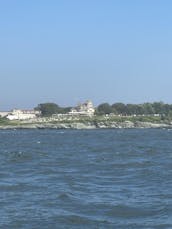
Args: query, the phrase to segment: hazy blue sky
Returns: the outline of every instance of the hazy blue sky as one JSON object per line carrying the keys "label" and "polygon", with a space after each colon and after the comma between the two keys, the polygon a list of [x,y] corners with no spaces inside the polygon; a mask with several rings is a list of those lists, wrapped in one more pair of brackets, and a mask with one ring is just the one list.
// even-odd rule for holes
{"label": "hazy blue sky", "polygon": [[108,102],[141,103],[147,101],[161,101],[172,103],[172,0],[166,0],[82,0],[31,0],[27,1],[19,0],[6,0],[0,2],[0,110],[10,109],[14,107],[19,108],[31,108],[42,102],[54,102],[63,106],[73,105],[86,99],[92,99],[96,105],[102,102]]}

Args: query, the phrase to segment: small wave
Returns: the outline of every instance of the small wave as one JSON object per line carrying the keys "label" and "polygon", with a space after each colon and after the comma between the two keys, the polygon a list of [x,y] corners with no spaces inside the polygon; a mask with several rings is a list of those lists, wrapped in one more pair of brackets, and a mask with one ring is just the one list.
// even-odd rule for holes
{"label": "small wave", "polygon": [[26,183],[16,183],[18,184],[14,183],[10,183],[8,184],[4,184],[0,185],[0,190],[4,192],[16,192],[29,191],[34,189],[35,187],[33,185],[29,185]]}
{"label": "small wave", "polygon": [[55,133],[58,134],[64,134],[66,132],[62,131],[59,131],[59,130]]}
{"label": "small wave", "polygon": [[132,207],[124,205],[116,205],[118,206],[113,206],[111,210],[108,211],[108,215],[112,217],[112,216],[115,217],[127,218],[144,217],[148,217],[156,215],[156,214],[157,212],[157,215],[160,210],[158,209],[154,210],[152,209],[148,209],[144,208],[144,209],[140,207]]}
{"label": "small wave", "polygon": [[67,200],[71,199],[71,194],[69,193],[64,193],[66,192],[59,194],[58,198],[61,200]]}
{"label": "small wave", "polygon": [[89,220],[87,217],[80,216],[76,215],[71,215],[67,217],[67,220],[71,222],[69,223],[81,225],[86,224],[88,224]]}
{"label": "small wave", "polygon": [[104,226],[107,226],[111,224],[108,221],[104,220],[97,220],[93,218],[88,216],[84,216],[80,214],[72,214],[70,215],[63,215],[58,217],[58,222],[62,223],[63,224],[69,227],[63,227],[66,228],[70,227],[69,228],[78,227],[79,225],[79,228],[107,228]]}
{"label": "small wave", "polygon": [[12,162],[19,162],[32,159],[32,154],[30,153],[25,152],[21,151],[15,151],[13,152],[9,152],[8,155],[8,160]]}

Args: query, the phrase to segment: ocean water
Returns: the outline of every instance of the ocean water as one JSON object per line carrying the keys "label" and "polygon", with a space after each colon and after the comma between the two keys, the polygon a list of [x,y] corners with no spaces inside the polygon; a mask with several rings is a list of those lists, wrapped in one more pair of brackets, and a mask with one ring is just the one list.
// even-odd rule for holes
{"label": "ocean water", "polygon": [[154,228],[161,229],[172,228],[172,130],[162,129],[103,129],[98,130],[0,130],[0,228],[5,229],[21,229],[88,228],[115,228],[119,229],[123,228],[127,229]]}

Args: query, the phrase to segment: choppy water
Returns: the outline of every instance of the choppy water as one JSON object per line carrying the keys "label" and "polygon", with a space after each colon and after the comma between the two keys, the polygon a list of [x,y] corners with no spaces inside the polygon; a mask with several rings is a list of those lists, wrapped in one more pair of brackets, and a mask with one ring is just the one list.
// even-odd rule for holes
{"label": "choppy water", "polygon": [[116,130],[10,130],[0,131],[0,228],[5,229],[17,229],[22,228],[26,229],[63,228],[123,228],[127,229],[154,228],[172,228],[172,131],[168,130],[125,130]]}

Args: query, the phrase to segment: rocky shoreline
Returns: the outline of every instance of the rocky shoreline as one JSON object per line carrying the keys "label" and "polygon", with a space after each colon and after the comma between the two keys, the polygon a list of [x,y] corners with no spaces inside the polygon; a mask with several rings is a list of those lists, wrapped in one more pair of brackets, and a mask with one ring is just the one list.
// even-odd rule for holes
{"label": "rocky shoreline", "polygon": [[37,123],[21,124],[23,123],[16,125],[2,125],[1,124],[0,129],[44,129],[107,129],[114,128],[118,129],[122,128],[126,129],[130,128],[172,128],[172,124],[160,123],[142,122],[138,121],[134,122],[128,121],[121,122],[105,121],[102,121],[98,122],[73,122],[55,123],[41,123],[35,124]]}

